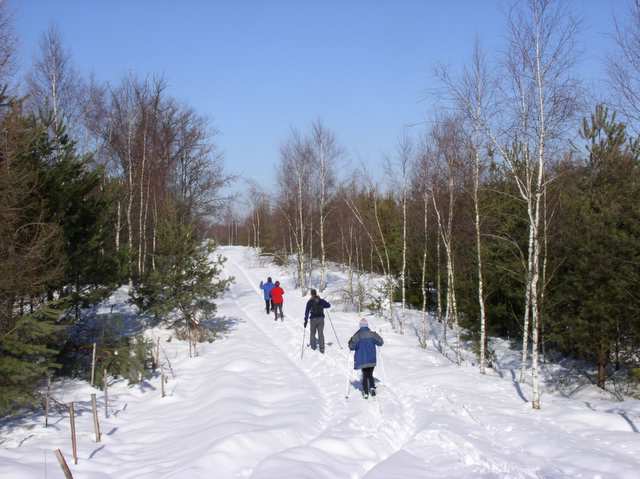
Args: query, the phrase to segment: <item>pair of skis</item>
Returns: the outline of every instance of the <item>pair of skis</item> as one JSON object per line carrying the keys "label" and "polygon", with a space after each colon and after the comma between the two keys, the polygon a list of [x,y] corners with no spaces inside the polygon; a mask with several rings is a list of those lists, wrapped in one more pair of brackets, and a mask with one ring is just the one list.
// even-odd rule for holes
{"label": "pair of skis", "polygon": [[[351,386],[352,371],[353,371],[350,367],[350,358],[351,360],[349,353],[346,356],[346,372],[345,374],[347,378],[346,385],[345,399],[348,400],[350,396],[351,389],[353,389]],[[386,372],[384,367],[384,363],[382,359],[382,354],[379,354],[380,360],[380,366],[382,370],[383,375],[386,381]],[[375,394],[371,394],[368,396],[377,399],[378,392],[378,388],[374,385],[373,389],[377,390]],[[379,379],[377,383],[380,383]]]}
{"label": "pair of skis", "polygon": [[[327,316],[331,325],[338,344],[341,350],[342,349],[343,349],[336,331],[330,316],[329,312],[327,310]],[[303,329],[302,343],[301,346],[301,360],[303,359],[306,330],[306,323]]]}

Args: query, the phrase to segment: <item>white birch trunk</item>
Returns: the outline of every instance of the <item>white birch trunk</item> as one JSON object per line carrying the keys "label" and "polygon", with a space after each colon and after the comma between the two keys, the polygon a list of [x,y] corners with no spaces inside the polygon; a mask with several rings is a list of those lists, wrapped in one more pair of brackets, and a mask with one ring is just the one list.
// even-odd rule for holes
{"label": "white birch trunk", "polygon": [[441,290],[442,286],[441,275],[441,242],[443,242],[443,229],[441,217],[435,198],[435,193],[432,198],[436,215],[438,232],[437,235],[437,278],[438,300],[438,316],[443,325],[443,339],[445,346],[447,343],[447,333],[449,317],[449,297],[447,291],[447,308],[443,315],[442,306],[442,295]]}
{"label": "white birch trunk", "polygon": [[[527,268],[525,282],[525,306],[523,322],[523,330],[520,377],[519,381],[524,382],[525,378],[528,353],[528,347],[531,310],[531,288],[532,280],[531,276],[533,265],[533,253],[534,233],[531,223],[529,227],[528,254]],[[532,218],[531,210],[527,217]]]}
{"label": "white birch trunk", "polygon": [[150,195],[150,187],[151,181],[148,181],[147,186],[146,200],[144,206],[144,214],[142,234],[142,242],[143,246],[142,255],[142,273],[145,274],[145,269],[147,253],[147,242],[148,220],[149,201]]}
{"label": "white birch trunk", "polygon": [[309,241],[308,256],[309,260],[308,263],[307,284],[310,288],[312,285],[313,261],[313,216],[311,207],[310,205],[309,224],[309,233],[308,237]]}
{"label": "white birch trunk", "polygon": [[[394,288],[394,282],[391,274],[390,259],[384,233],[381,226],[377,203],[377,199],[374,195],[374,211],[376,223],[381,240],[385,257],[386,265],[384,269],[384,274],[386,277],[386,286],[389,305],[389,311],[392,325],[395,329],[396,320],[395,316],[393,292]],[[403,325],[401,319],[398,323],[401,334],[403,331]]]}
{"label": "white birch trunk", "polygon": [[[441,322],[443,321],[442,303],[441,284],[441,244],[440,235],[439,232],[436,236],[436,244],[437,252],[436,250],[437,262],[437,276],[436,280],[437,286],[437,309],[438,321]],[[445,340],[446,338],[446,329],[445,331]],[[440,224],[438,224],[438,228],[440,228]]]}
{"label": "white birch trunk", "polygon": [[533,390],[532,405],[533,409],[540,409],[540,395],[539,378],[538,361],[539,357],[538,346],[539,337],[538,332],[539,309],[538,298],[540,244],[538,233],[539,222],[540,192],[536,196],[536,210],[534,240],[534,249],[533,268],[531,282],[531,305],[532,339],[532,382]]}
{"label": "white birch trunk", "polygon": [[353,300],[354,293],[353,286],[353,228],[351,224],[349,226],[349,237],[348,260],[348,291],[352,302]]}
{"label": "white birch trunk", "polygon": [[534,237],[534,252],[531,288],[532,334],[532,376],[533,388],[532,407],[540,410],[540,395],[538,361],[539,357],[539,348],[538,343],[539,339],[538,330],[539,313],[538,292],[540,261],[540,245],[539,234],[541,201],[544,188],[545,189],[544,181],[546,126],[545,109],[544,102],[545,98],[544,81],[542,77],[542,72],[540,44],[540,29],[536,33],[536,77],[538,96],[539,120],[540,124],[538,144],[538,158],[535,203],[535,215],[533,223]]}
{"label": "white birch trunk", "polygon": [[261,230],[260,215],[260,211],[258,208],[256,211],[256,223],[257,235],[256,246],[259,250],[261,247]]}
{"label": "white birch trunk", "polygon": [[119,199],[117,202],[117,219],[116,223],[115,240],[115,244],[116,252],[120,252],[120,243],[121,221],[121,202]]}
{"label": "white birch trunk", "polygon": [[486,374],[486,346],[487,342],[486,333],[486,322],[484,298],[483,287],[483,271],[481,245],[481,230],[480,217],[479,198],[480,156],[477,148],[474,148],[475,152],[474,179],[474,202],[475,224],[478,277],[478,297],[480,316],[480,374]]}
{"label": "white birch trunk", "polygon": [[52,111],[53,115],[53,120],[55,128],[58,128],[59,124],[58,101],[58,86],[57,69],[55,64],[51,70],[51,79],[50,77],[51,85]]}
{"label": "white birch trunk", "polygon": [[422,339],[421,344],[423,348],[427,347],[428,324],[427,305],[426,271],[428,252],[428,196],[425,192],[423,196],[424,208],[424,239],[423,250],[422,273],[421,280],[422,302]]}
{"label": "white birch trunk", "polygon": [[[443,244],[445,248],[445,254],[447,266],[447,300],[444,329],[445,334],[444,339],[446,344],[446,329],[452,323],[456,333],[456,346],[455,350],[456,356],[456,361],[459,365],[461,359],[460,350],[460,336],[457,309],[457,302],[455,288],[455,275],[453,254],[452,241],[452,216],[453,212],[452,197],[452,192],[450,192],[449,216],[446,230],[443,225],[440,212],[435,197],[435,193],[432,197],[438,223],[438,227]],[[450,188],[452,188],[451,181]]]}
{"label": "white birch trunk", "polygon": [[324,232],[326,197],[327,167],[323,141],[318,147],[320,147],[320,206],[319,231],[320,239],[320,252],[321,266],[319,290],[324,291],[326,287],[326,256]]}
{"label": "white birch trunk", "polygon": [[142,157],[140,177],[140,187],[138,219],[139,223],[138,227],[139,231],[138,240],[138,254],[137,263],[138,275],[142,276],[142,263],[143,259],[142,257],[143,233],[144,225],[143,227],[144,201],[144,184],[146,156],[146,138],[147,134],[146,129],[146,121],[144,125],[142,152]]}
{"label": "white birch trunk", "polygon": [[157,236],[158,213],[157,208],[157,199],[154,191],[154,209],[153,218],[154,216],[152,235],[152,255],[151,259],[152,263],[152,270],[155,271],[156,269],[156,265],[155,260],[156,256]]}
{"label": "white birch trunk", "polygon": [[321,268],[320,283],[319,287],[320,291],[324,291],[326,287],[326,253],[324,237],[324,225],[325,221],[324,204],[324,197],[321,201],[321,209],[320,213],[319,226],[320,243],[321,255]]}
{"label": "white birch trunk", "polygon": [[129,276],[129,286],[132,287],[132,278],[133,262],[132,258],[133,244],[132,212],[133,198],[134,194],[133,189],[133,163],[131,150],[132,136],[132,122],[129,117],[128,126],[127,153],[128,167],[128,200],[126,216],[128,235],[128,246],[129,250],[128,254]]}
{"label": "white birch trunk", "polygon": [[304,235],[305,231],[303,217],[303,200],[302,195],[303,191],[302,182],[302,175],[300,172],[298,182],[298,199],[299,221],[299,243],[298,247],[299,277],[300,285],[302,296],[305,296],[305,258]]}
{"label": "white birch trunk", "polygon": [[403,237],[402,260],[401,282],[402,294],[402,310],[404,314],[406,306],[406,267],[407,245],[407,200],[406,181],[403,185],[402,199],[403,221]]}

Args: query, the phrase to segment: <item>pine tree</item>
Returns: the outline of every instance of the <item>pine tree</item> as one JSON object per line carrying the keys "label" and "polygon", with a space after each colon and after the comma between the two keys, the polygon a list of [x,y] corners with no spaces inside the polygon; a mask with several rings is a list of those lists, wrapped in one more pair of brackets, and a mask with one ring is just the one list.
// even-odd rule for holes
{"label": "pine tree", "polygon": [[48,162],[40,164],[43,187],[46,196],[49,218],[62,226],[66,261],[64,277],[59,288],[65,288],[71,297],[77,321],[80,307],[93,303],[102,298],[119,279],[118,261],[113,250],[107,247],[108,233],[112,230],[107,225],[112,206],[107,195],[101,190],[104,174],[102,168],[91,169],[91,158],[87,156],[81,157],[76,154],[75,145],[66,134],[64,126],[60,125],[56,127]]}
{"label": "pine tree", "polygon": [[216,308],[215,299],[228,288],[233,279],[220,277],[225,258],[215,255],[216,246],[213,241],[200,242],[195,234],[193,225],[182,223],[174,210],[168,214],[158,229],[159,245],[156,258],[156,269],[148,274],[135,291],[134,302],[144,311],[150,312],[157,318],[170,321],[181,337],[187,338],[192,342],[210,338],[204,325],[206,320],[211,318],[215,314]]}
{"label": "pine tree", "polygon": [[612,358],[619,363],[621,351],[631,355],[637,345],[640,304],[637,293],[640,276],[638,265],[640,257],[640,208],[636,199],[640,196],[640,150],[638,140],[631,141],[627,135],[625,125],[616,121],[615,114],[610,115],[606,107],[598,106],[589,121],[584,120],[580,136],[586,141],[587,156],[581,164],[571,165],[565,173],[562,195],[564,214],[563,229],[557,253],[562,259],[554,289],[552,339],[562,351],[594,362],[597,366],[597,384],[604,389]]}
{"label": "pine tree", "polygon": [[61,228],[49,218],[37,164],[50,152],[50,142],[45,128],[33,118],[22,117],[19,103],[13,102],[0,118],[0,232],[0,341],[0,415],[35,402],[34,386],[58,365],[54,362],[56,351],[53,345],[59,342],[60,326],[56,324],[63,306],[60,302],[47,301],[47,290],[61,279],[63,271],[62,236]]}
{"label": "pine tree", "polygon": [[0,337],[0,416],[25,406],[37,404],[37,395],[34,391],[35,386],[55,369],[61,366],[55,360],[58,351],[51,346],[53,338],[60,337],[64,327],[56,323],[62,311],[51,304],[40,308],[32,314],[21,315],[17,317],[12,328]]}

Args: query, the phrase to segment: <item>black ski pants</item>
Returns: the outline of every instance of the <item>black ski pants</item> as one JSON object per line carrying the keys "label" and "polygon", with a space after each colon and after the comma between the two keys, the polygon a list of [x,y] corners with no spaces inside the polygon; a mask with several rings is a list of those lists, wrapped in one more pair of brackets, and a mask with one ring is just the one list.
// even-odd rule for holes
{"label": "black ski pants", "polygon": [[272,303],[272,309],[275,315],[275,320],[277,320],[279,315],[282,319],[284,318],[283,313],[283,304],[281,303]]}
{"label": "black ski pants", "polygon": [[271,300],[269,299],[270,300],[265,300],[266,309],[266,313],[270,315],[271,309],[273,309],[273,304]]}
{"label": "black ski pants", "polygon": [[370,389],[375,389],[375,384],[373,375],[374,367],[366,367],[362,369],[362,385],[364,393],[368,394]]}

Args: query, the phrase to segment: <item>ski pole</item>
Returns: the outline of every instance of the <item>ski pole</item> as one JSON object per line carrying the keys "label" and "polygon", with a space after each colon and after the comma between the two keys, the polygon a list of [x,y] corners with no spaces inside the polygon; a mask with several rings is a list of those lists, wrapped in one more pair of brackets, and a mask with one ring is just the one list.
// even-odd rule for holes
{"label": "ski pole", "polygon": [[384,378],[384,382],[386,385],[387,381],[387,376],[382,353],[381,349],[378,349],[379,354],[380,358],[380,365]]}
{"label": "ski pole", "polygon": [[304,347],[305,336],[306,330],[306,324],[303,329],[302,343],[301,346],[301,360],[303,359]]}
{"label": "ski pole", "polygon": [[327,316],[331,325],[335,336],[340,349],[343,349],[337,334],[330,315],[328,311],[327,312]]}
{"label": "ski pole", "polygon": [[346,356],[346,375],[347,379],[346,384],[346,388],[345,399],[349,399],[351,389],[350,386],[351,374],[352,374],[349,367],[349,362],[350,356],[348,353]]}

